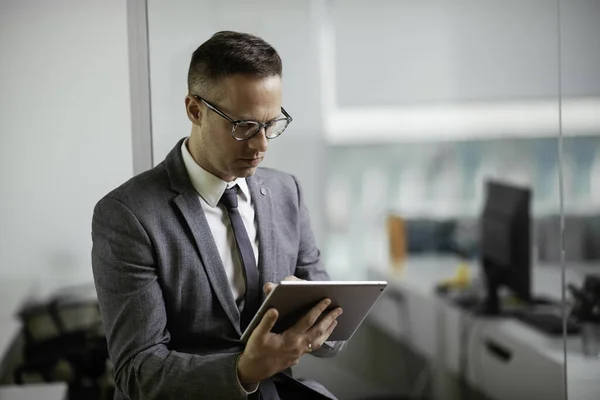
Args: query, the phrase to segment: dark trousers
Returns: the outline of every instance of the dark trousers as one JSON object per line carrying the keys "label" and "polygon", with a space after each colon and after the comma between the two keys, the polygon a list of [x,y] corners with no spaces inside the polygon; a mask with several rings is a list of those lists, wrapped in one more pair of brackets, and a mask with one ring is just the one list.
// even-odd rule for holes
{"label": "dark trousers", "polygon": [[[288,376],[282,377],[280,373],[273,378],[280,398],[282,400],[329,400],[328,398],[304,385],[300,382]],[[263,400],[259,392],[249,396],[249,400]]]}
{"label": "dark trousers", "polygon": [[293,381],[296,383],[292,383],[287,380],[283,382],[275,380],[275,384],[279,393],[281,400],[330,400],[325,397],[319,393],[303,385],[297,381]]}

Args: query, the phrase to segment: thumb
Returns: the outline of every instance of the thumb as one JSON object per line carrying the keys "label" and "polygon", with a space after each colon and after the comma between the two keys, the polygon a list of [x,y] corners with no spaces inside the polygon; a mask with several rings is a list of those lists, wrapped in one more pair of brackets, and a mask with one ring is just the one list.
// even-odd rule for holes
{"label": "thumb", "polygon": [[263,336],[271,332],[278,318],[278,313],[276,309],[273,308],[268,310],[262,318],[260,323],[255,329],[252,335]]}

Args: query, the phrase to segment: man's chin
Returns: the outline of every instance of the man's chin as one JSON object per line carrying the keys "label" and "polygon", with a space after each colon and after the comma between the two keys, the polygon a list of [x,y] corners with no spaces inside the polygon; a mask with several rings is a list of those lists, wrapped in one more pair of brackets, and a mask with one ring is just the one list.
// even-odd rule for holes
{"label": "man's chin", "polygon": [[254,175],[258,167],[249,167],[245,168],[239,169],[236,175],[241,178],[245,178]]}

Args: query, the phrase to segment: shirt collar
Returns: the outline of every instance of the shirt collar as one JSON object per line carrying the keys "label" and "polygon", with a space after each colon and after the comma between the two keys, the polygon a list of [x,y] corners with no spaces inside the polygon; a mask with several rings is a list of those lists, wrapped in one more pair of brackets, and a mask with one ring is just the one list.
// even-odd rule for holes
{"label": "shirt collar", "polygon": [[192,184],[195,189],[207,204],[212,207],[216,207],[225,190],[234,186],[237,184],[246,200],[250,202],[250,192],[245,178],[237,178],[231,182],[226,182],[207,171],[198,165],[187,148],[188,138],[182,144],[181,150],[184,163]]}

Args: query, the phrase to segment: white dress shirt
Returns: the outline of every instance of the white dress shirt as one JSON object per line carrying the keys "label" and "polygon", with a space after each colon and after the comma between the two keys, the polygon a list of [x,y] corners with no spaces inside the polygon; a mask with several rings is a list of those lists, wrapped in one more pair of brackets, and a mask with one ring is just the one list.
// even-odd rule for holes
{"label": "white dress shirt", "polygon": [[238,208],[249,238],[258,266],[258,245],[257,228],[251,196],[246,180],[242,177],[230,182],[226,182],[200,167],[191,155],[187,147],[188,140],[185,140],[181,149],[184,163],[192,183],[199,195],[199,199],[222,261],[234,299],[239,305],[244,298],[246,288],[242,262],[239,254],[228,214],[225,207],[218,203],[225,190],[237,184],[240,188],[237,193],[238,201]]}

